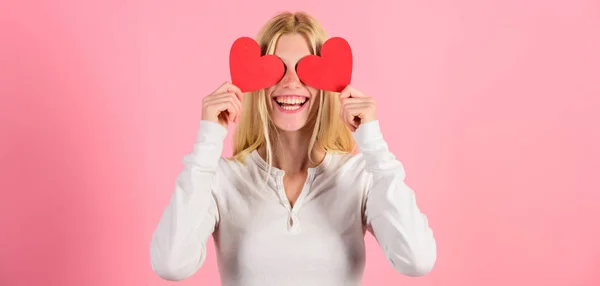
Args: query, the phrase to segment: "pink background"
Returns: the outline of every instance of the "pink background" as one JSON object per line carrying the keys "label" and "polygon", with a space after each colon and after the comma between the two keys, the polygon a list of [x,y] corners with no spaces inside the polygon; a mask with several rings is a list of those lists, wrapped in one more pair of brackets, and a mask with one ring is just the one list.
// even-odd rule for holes
{"label": "pink background", "polygon": [[[354,86],[377,98],[380,122],[391,149],[406,166],[409,184],[416,190],[420,206],[428,214],[439,246],[438,263],[429,276],[412,280],[395,273],[371,236],[367,236],[368,252],[364,285],[502,286],[506,285],[585,286],[600,285],[600,126],[600,2],[595,0],[563,1],[320,1],[227,1],[137,1],[4,1],[0,2],[0,234],[0,285],[77,285],[96,286],[172,285],[153,274],[149,261],[149,238],[169,197],[184,154],[191,150],[200,114],[201,98],[228,78],[228,50],[235,37],[254,36],[263,22],[280,10],[305,10],[317,16],[333,36],[344,36],[352,45],[355,56]],[[209,257],[202,269],[192,278],[178,285],[219,285],[213,245],[211,241]],[[229,136],[225,155],[230,155]]]}

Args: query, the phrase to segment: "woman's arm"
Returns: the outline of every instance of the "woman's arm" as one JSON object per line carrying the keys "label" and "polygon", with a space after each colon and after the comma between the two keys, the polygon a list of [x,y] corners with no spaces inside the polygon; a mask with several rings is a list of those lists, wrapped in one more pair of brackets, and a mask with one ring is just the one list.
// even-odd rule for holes
{"label": "woman's arm", "polygon": [[428,225],[428,221],[417,205],[413,190],[404,183],[405,172],[402,164],[389,150],[380,130],[379,123],[375,120],[360,125],[353,135],[364,158],[366,171],[372,175],[372,179],[367,189],[365,208],[365,222],[368,229],[375,237],[386,256],[388,260],[398,272],[408,276],[422,276],[430,272],[436,262],[436,243],[432,231]]}
{"label": "woman's arm", "polygon": [[196,142],[192,153],[186,155],[183,160],[184,168],[176,180],[175,189],[167,206],[153,234],[151,242],[151,264],[154,271],[163,279],[175,281],[182,280],[194,274],[204,263],[206,256],[206,244],[209,237],[213,232],[219,220],[219,213],[212,192],[217,174],[217,167],[222,154],[223,143],[228,130],[213,121],[201,120]]}

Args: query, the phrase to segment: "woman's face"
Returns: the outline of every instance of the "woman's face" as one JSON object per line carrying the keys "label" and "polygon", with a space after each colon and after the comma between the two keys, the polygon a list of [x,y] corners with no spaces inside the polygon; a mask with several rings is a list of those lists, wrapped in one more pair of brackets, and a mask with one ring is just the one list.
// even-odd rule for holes
{"label": "woman's face", "polygon": [[301,58],[311,54],[308,43],[302,35],[298,34],[284,34],[278,39],[274,54],[282,60],[286,67],[286,73],[280,82],[276,85],[267,89],[266,94],[268,98],[269,106],[271,117],[276,126],[281,129],[287,131],[295,131],[300,129],[306,125],[316,111],[318,90],[303,84],[296,73],[296,65]]}

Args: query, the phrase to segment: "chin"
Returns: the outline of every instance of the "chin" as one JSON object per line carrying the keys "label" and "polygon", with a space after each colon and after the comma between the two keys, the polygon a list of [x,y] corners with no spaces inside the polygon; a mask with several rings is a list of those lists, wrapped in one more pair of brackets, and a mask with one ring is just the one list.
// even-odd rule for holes
{"label": "chin", "polygon": [[310,125],[309,114],[308,112],[302,112],[298,114],[292,114],[294,115],[287,114],[283,114],[276,111],[271,114],[271,118],[275,127],[282,131],[298,131],[307,127]]}
{"label": "chin", "polygon": [[289,132],[298,131],[302,129],[307,126],[306,121],[302,122],[286,122],[288,121],[282,122],[278,122],[278,120],[274,120],[274,123],[277,128],[282,131],[287,131]]}

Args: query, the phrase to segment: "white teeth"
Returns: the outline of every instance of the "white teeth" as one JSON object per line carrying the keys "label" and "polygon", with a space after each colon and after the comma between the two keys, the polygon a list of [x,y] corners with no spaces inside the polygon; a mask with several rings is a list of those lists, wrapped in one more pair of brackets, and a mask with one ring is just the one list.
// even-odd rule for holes
{"label": "white teeth", "polygon": [[298,105],[294,105],[292,106],[282,106],[283,109],[288,110],[296,110],[302,107]]}
{"label": "white teeth", "polygon": [[306,102],[307,98],[303,97],[293,96],[286,96],[284,97],[277,97],[276,100],[278,103],[283,104],[301,104],[305,102]]}

